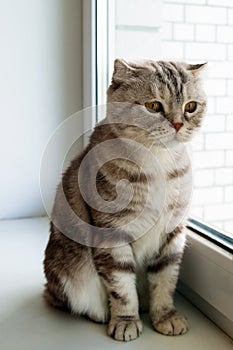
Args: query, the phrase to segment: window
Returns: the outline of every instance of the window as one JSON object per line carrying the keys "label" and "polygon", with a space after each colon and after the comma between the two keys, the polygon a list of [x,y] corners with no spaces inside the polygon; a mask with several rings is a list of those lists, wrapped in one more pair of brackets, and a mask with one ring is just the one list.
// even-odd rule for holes
{"label": "window", "polygon": [[100,105],[106,103],[105,92],[110,80],[113,68],[113,58],[118,57],[130,60],[146,58],[160,60],[175,60],[196,63],[208,61],[208,76],[205,82],[205,88],[208,98],[208,111],[201,131],[192,143],[193,156],[194,186],[188,235],[191,248],[186,250],[180,281],[180,288],[183,293],[223,329],[232,336],[233,312],[232,301],[233,276],[232,272],[233,250],[233,114],[232,110],[233,100],[233,5],[232,1],[212,0],[109,0],[97,2],[97,11],[105,15],[97,18],[97,79],[102,73],[101,82],[98,87],[97,101]]}
{"label": "window", "polygon": [[[145,58],[154,59],[187,61],[191,63],[208,61],[208,76],[205,80],[205,87],[208,97],[208,111],[201,131],[192,143],[194,176],[194,187],[191,213],[193,220],[190,225],[202,221],[211,225],[213,229],[219,230],[229,237],[233,239],[233,114],[232,110],[233,98],[233,26],[233,4],[226,8],[220,0],[211,1],[159,0],[133,1],[116,0],[103,2],[98,13],[102,14],[102,18],[97,16],[98,26],[99,49],[101,60],[101,67],[108,65],[107,73],[100,75],[98,89],[99,98],[98,103],[105,103],[105,88],[109,84],[113,68],[113,57],[119,57],[127,59],[141,59]],[[108,19],[105,24],[103,17],[108,12]],[[109,46],[107,51],[103,56],[103,47]],[[108,38],[103,37],[107,31]]]}

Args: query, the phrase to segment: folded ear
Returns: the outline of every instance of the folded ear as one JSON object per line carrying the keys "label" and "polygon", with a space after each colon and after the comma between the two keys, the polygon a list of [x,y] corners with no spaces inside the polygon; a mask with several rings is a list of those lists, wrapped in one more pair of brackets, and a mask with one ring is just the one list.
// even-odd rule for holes
{"label": "folded ear", "polygon": [[114,64],[114,73],[113,71],[112,81],[119,84],[131,77],[132,77],[135,70],[131,65],[124,60],[122,59],[115,59]]}
{"label": "folded ear", "polygon": [[199,64],[187,64],[186,69],[192,72],[193,75],[197,75],[196,76],[205,71],[207,63],[206,61],[205,63]]}

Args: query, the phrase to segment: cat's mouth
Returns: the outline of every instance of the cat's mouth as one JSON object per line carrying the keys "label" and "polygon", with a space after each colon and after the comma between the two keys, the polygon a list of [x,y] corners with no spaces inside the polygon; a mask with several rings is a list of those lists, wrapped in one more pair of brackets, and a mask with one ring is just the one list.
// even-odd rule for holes
{"label": "cat's mouth", "polygon": [[158,143],[158,145],[162,145],[162,144],[166,145],[166,144],[174,141],[178,141],[178,140],[175,133],[169,133],[161,135],[161,134],[159,135],[154,133],[155,139],[155,143]]}

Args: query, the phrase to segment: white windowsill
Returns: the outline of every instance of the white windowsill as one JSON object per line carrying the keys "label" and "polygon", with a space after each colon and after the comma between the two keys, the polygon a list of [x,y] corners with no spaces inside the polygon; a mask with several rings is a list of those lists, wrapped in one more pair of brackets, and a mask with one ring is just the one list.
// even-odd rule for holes
{"label": "white windowsill", "polygon": [[233,338],[233,305],[232,301],[233,289],[233,255],[222,248],[193,232],[187,229],[187,248],[186,248],[182,264],[180,279],[182,283],[179,289],[186,297],[217,324],[222,329]]}
{"label": "white windowsill", "polygon": [[131,349],[157,349],[190,350],[198,348],[207,350],[232,349],[232,340],[201,313],[181,296],[177,295],[176,302],[179,309],[189,318],[191,329],[186,335],[177,337],[168,337],[155,333],[152,329],[147,315],[143,315],[144,331],[141,337],[135,341],[125,344],[118,343],[106,337],[106,325],[98,325],[86,320],[72,317],[68,314],[54,310],[46,306],[41,297],[44,283],[42,268],[43,253],[48,239],[48,218],[29,219],[0,222],[0,267],[1,279],[0,298],[1,302],[0,315],[0,330],[1,348],[12,350],[27,350],[76,349],[114,349],[118,348]]}

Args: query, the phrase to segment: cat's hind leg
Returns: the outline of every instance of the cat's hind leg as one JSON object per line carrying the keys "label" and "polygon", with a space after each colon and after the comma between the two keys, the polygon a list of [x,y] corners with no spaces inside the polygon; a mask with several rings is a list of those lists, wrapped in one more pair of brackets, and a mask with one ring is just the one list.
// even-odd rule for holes
{"label": "cat's hind leg", "polygon": [[51,288],[49,288],[48,284],[46,284],[43,296],[47,303],[55,308],[56,308],[63,311],[70,311],[69,307],[68,306],[67,298],[64,295],[61,290],[59,292],[58,289],[60,288],[56,288],[56,292],[51,290]]}
{"label": "cat's hind leg", "polygon": [[[44,291],[43,296],[47,303],[57,309],[70,312],[75,315],[82,315],[87,317],[91,320],[98,323],[104,323],[108,322],[109,316],[109,311],[108,300],[105,288],[102,283],[98,275],[90,273],[86,275],[86,279],[79,279],[79,275],[78,273],[74,276],[63,276],[61,284],[47,283]],[[80,277],[82,277],[81,273]]]}
{"label": "cat's hind leg", "polygon": [[68,300],[68,303],[72,313],[86,316],[93,321],[100,323],[104,323],[108,322],[109,317],[109,313],[108,296],[106,289],[100,278],[95,270],[92,266],[87,264],[80,268],[70,276],[64,277],[62,278],[62,282],[65,294]]}
{"label": "cat's hind leg", "polygon": [[93,264],[91,252],[90,248],[79,244],[67,238],[54,228],[56,230],[51,237],[46,249],[44,264],[44,269],[47,282],[44,294],[44,298],[50,305],[63,310],[67,310],[76,315],[85,315],[95,321],[102,322],[107,322],[108,318],[108,296],[106,289],[99,276]]}

